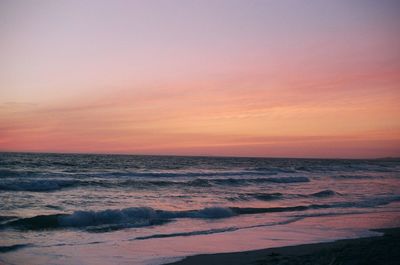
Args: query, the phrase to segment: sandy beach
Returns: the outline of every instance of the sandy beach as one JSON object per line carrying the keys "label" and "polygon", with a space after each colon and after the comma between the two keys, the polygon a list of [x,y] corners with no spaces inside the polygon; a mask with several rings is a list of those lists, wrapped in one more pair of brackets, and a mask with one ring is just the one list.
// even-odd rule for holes
{"label": "sandy beach", "polygon": [[262,265],[273,264],[277,265],[284,264],[288,265],[295,264],[320,264],[339,265],[372,264],[376,265],[380,264],[391,265],[395,265],[400,264],[400,228],[385,229],[375,230],[374,231],[384,232],[383,236],[354,239],[342,240],[326,243],[309,244],[276,248],[272,248],[259,250],[231,253],[197,255],[188,257],[178,262],[168,264],[171,265],[198,265],[202,264],[213,265],[222,265],[226,264],[235,265],[248,265],[253,264]]}

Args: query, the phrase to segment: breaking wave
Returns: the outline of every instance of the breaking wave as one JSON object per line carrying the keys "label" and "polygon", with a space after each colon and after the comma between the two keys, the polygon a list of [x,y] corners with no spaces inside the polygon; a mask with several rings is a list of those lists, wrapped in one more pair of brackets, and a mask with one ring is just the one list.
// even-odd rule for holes
{"label": "breaking wave", "polygon": [[100,211],[77,211],[71,214],[63,214],[41,215],[13,220],[0,224],[0,229],[11,228],[26,230],[57,229],[70,228],[77,228],[100,232],[125,228],[158,225],[180,218],[218,219],[231,217],[239,215],[243,215],[267,213],[304,211],[308,210],[334,208],[366,208],[384,205],[400,200],[400,196],[391,196],[355,202],[340,202],[329,204],[316,204],[279,207],[256,208],[238,207],[210,207],[197,210],[175,211],[158,210],[148,207],[132,207],[119,210],[111,209]]}
{"label": "breaking wave", "polygon": [[42,215],[14,220],[5,223],[0,226],[2,228],[8,228],[8,227],[26,230],[57,229],[70,227],[83,228],[98,227],[102,229],[119,229],[123,228],[148,226],[162,224],[176,218],[197,218],[210,219],[231,217],[236,214],[230,208],[216,207],[210,207],[199,210],[177,211],[172,211],[156,210],[149,207],[132,207],[119,210],[87,211],[77,211],[71,214],[62,214]]}

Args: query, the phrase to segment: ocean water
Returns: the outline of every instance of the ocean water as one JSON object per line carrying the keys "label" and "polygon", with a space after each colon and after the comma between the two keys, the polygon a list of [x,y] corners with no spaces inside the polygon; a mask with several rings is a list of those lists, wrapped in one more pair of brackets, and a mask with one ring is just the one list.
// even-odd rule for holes
{"label": "ocean water", "polygon": [[0,263],[11,264],[163,264],[192,254],[238,251],[371,235],[375,233],[366,229],[370,228],[398,226],[400,222],[400,160],[390,159],[368,160],[341,160],[195,157],[107,155],[0,153]]}

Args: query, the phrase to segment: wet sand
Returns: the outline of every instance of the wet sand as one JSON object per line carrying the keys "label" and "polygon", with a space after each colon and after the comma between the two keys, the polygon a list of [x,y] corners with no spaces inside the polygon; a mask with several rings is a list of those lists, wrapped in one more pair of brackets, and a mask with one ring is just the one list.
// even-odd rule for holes
{"label": "wet sand", "polygon": [[232,265],[292,265],[296,264],[313,265],[362,265],[378,265],[382,264],[389,265],[396,265],[400,264],[400,228],[392,228],[388,229],[373,230],[383,232],[384,236],[342,240],[326,243],[319,243],[285,247],[258,250],[232,253],[210,254],[197,255],[188,257],[178,262],[170,263],[170,265]]}

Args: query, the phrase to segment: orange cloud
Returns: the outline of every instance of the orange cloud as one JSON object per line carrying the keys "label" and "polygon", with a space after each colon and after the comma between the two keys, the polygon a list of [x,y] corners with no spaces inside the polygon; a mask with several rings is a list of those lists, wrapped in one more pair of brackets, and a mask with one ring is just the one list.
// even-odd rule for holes
{"label": "orange cloud", "polygon": [[[362,88],[363,78],[335,81],[329,85],[324,81],[307,87],[307,83],[298,85],[308,89],[298,93],[296,88],[292,88],[290,82],[279,87],[258,86],[245,88],[240,83],[227,81],[199,82],[194,81],[181,84],[167,85],[161,89],[150,89],[139,93],[127,89],[114,92],[110,95],[97,95],[88,100],[44,105],[8,104],[1,106],[0,125],[1,125],[0,146],[2,150],[81,152],[101,152],[234,155],[279,156],[343,156],[356,157],[390,155],[397,155],[400,149],[400,121],[398,116],[400,95],[391,84],[397,82],[381,82],[382,88],[363,92]],[[319,90],[320,86],[340,87],[341,91]],[[354,86],[353,90],[343,91],[345,86]]]}

